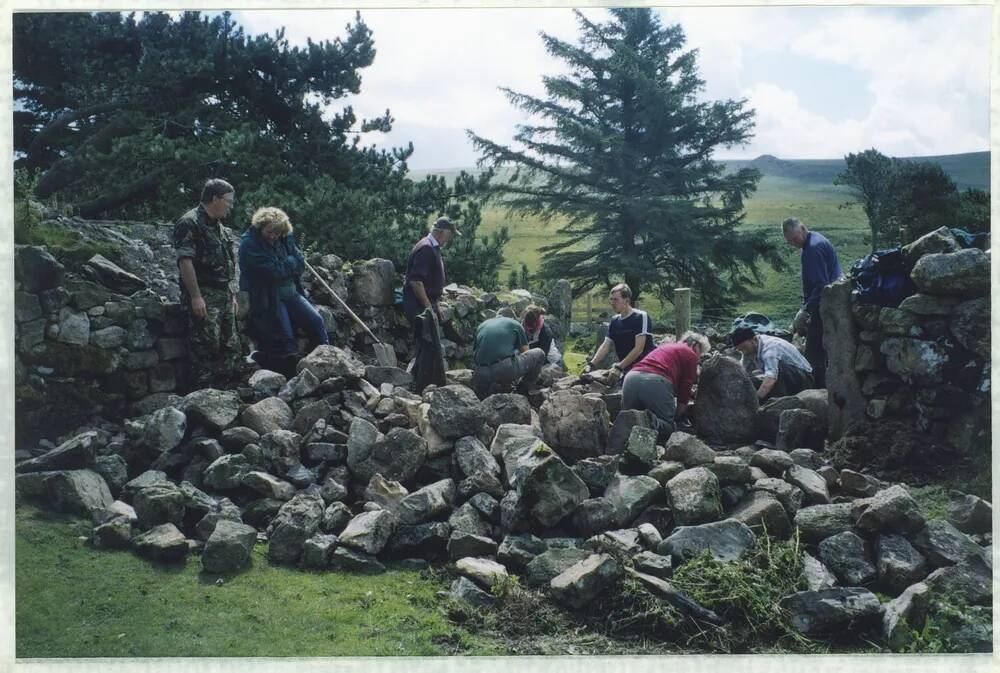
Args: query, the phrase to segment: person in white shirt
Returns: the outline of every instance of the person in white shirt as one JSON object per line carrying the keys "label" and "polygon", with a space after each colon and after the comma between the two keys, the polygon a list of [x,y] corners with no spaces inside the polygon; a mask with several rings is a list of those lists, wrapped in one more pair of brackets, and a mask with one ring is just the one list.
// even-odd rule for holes
{"label": "person in white shirt", "polygon": [[730,337],[732,345],[745,357],[755,357],[763,369],[764,377],[757,391],[758,398],[762,400],[772,397],[780,397],[792,395],[806,389],[813,388],[814,384],[811,365],[801,353],[789,342],[778,337],[758,334],[748,327],[743,327],[735,329]]}

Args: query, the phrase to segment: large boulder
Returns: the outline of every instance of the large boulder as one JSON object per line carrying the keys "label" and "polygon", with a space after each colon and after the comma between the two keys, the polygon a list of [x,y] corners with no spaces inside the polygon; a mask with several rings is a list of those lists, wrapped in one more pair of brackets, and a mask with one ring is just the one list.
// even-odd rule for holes
{"label": "large boulder", "polygon": [[963,346],[985,360],[990,359],[990,338],[991,334],[990,305],[990,298],[983,297],[961,303],[955,309],[954,315],[949,325],[951,332],[959,342]]}
{"label": "large boulder", "polygon": [[29,292],[36,293],[60,286],[62,283],[65,267],[49,253],[45,247],[35,246],[17,246],[15,258],[15,270],[18,279]]}
{"label": "large boulder", "polygon": [[134,495],[132,503],[136,513],[139,528],[145,530],[164,523],[173,523],[179,527],[183,525],[185,510],[185,497],[181,490],[174,484],[168,482],[163,485],[156,485],[141,489]]}
{"label": "large boulder", "polygon": [[502,470],[494,457],[478,438],[470,436],[461,438],[455,443],[454,450],[455,461],[464,476],[469,477],[478,472],[486,473],[499,478]]}
{"label": "large boulder", "polygon": [[[89,518],[111,505],[115,501],[103,478],[94,471],[87,469],[20,474],[17,479],[17,489],[19,494],[25,494],[31,497],[46,499],[56,511],[78,514]],[[30,480],[33,486],[26,488]]]}
{"label": "large boulder", "polygon": [[350,547],[370,555],[376,555],[384,548],[398,525],[398,519],[391,512],[384,510],[376,510],[368,512],[363,512],[352,519],[338,537],[340,544]]}
{"label": "large boulder", "polygon": [[665,487],[668,503],[673,511],[676,522],[680,525],[692,525],[714,521],[722,517],[721,493],[718,480],[714,473],[703,467],[695,467],[682,472],[668,481]]}
{"label": "large boulder", "polygon": [[428,414],[431,427],[444,439],[457,439],[465,436],[478,435],[486,419],[485,409],[472,390],[462,385],[447,385],[431,391]]}
{"label": "large boulder", "polygon": [[202,563],[206,572],[222,574],[236,571],[250,565],[252,551],[257,538],[257,531],[251,526],[239,522],[226,519],[218,521],[207,541],[202,556]]}
{"label": "large boulder", "polygon": [[324,516],[324,502],[319,495],[304,492],[298,494],[291,500],[282,505],[277,514],[268,527],[269,537],[268,557],[272,562],[296,563],[302,555],[304,542],[319,531]]}
{"label": "large boulder", "polygon": [[720,355],[706,359],[701,365],[701,371],[698,381],[698,402],[696,406],[695,421],[698,436],[710,441],[722,443],[734,443],[752,440],[754,436],[754,421],[758,406],[756,391],[745,368],[734,359]]}
{"label": "large boulder", "polygon": [[865,500],[866,504],[861,507],[855,524],[858,530],[867,533],[906,533],[915,532],[924,527],[924,520],[915,501],[903,485],[895,485],[887,489],[880,491],[870,498]]}
{"label": "large boulder", "polygon": [[662,497],[661,485],[654,478],[644,475],[631,477],[619,474],[612,478],[603,495],[603,500],[607,501],[613,509],[616,526],[623,527],[631,524],[642,511]]}
{"label": "large boulder", "polygon": [[452,531],[450,523],[434,521],[411,526],[403,525],[397,526],[385,548],[387,554],[396,558],[408,558],[416,556],[422,558],[440,558],[445,556]]}
{"label": "large boulder", "polygon": [[970,248],[950,253],[937,253],[924,255],[915,264],[910,275],[914,283],[920,291],[931,294],[969,296],[978,296],[988,293],[990,286],[990,258],[979,248]]}
{"label": "large boulder", "polygon": [[558,456],[541,442],[538,446],[524,457],[521,467],[527,471],[520,485],[522,495],[521,504],[538,524],[546,527],[553,526],[569,514],[590,495],[586,485]]}
{"label": "large boulder", "polygon": [[814,470],[798,465],[793,465],[785,471],[784,480],[801,489],[805,496],[806,504],[830,504],[830,496],[826,480]]}
{"label": "large boulder", "polygon": [[394,302],[395,271],[393,264],[390,260],[376,258],[368,260],[356,262],[351,266],[352,292],[352,298],[360,304],[376,306],[391,306]]}
{"label": "large boulder", "polygon": [[172,523],[165,523],[151,529],[144,533],[133,538],[133,548],[138,555],[157,562],[174,562],[184,560],[189,550],[188,541],[177,527]]}
{"label": "large boulder", "polygon": [[471,557],[467,557],[458,560],[455,565],[456,571],[474,582],[482,588],[489,589],[494,585],[506,579],[508,575],[507,569],[501,564],[491,559]]}
{"label": "large boulder", "polygon": [[620,578],[622,571],[620,564],[607,554],[594,554],[570,567],[551,580],[549,584],[550,593],[556,601],[578,610],[584,608],[613,585]]}
{"label": "large boulder", "polygon": [[576,548],[555,548],[541,551],[526,565],[524,577],[527,586],[535,588],[547,585],[554,578],[581,561],[590,557],[592,552]]}
{"label": "large boulder", "polygon": [[354,418],[349,429],[347,466],[358,481],[367,482],[377,473],[381,474],[387,479],[405,482],[412,480],[427,458],[427,443],[415,432],[401,428],[393,428],[384,436],[369,422],[360,418]]}
{"label": "large boulder", "polygon": [[961,246],[948,227],[944,226],[927,233],[902,248],[903,255],[911,262],[915,262],[925,255],[937,253],[950,253],[960,250]]}
{"label": "large boulder", "polygon": [[900,593],[926,576],[927,572],[926,559],[902,535],[880,535],[877,539],[875,545],[875,557],[878,580],[881,587],[894,595]]}
{"label": "large boulder", "polygon": [[950,359],[948,350],[942,343],[911,338],[892,337],[882,341],[880,351],[884,355],[887,369],[908,384],[924,386],[937,385],[944,382],[948,363]]}
{"label": "large boulder", "polygon": [[878,624],[882,615],[882,607],[877,597],[867,589],[859,588],[833,588],[817,591],[801,591],[785,597],[778,603],[782,609],[788,613],[791,626],[804,635],[816,637],[828,636],[850,630],[868,631]]}
{"label": "large boulder", "polygon": [[635,427],[654,428],[652,417],[649,411],[633,409],[621,410],[615,418],[608,435],[606,454],[620,454],[625,450],[632,431]]}
{"label": "large boulder", "polygon": [[755,546],[755,538],[749,527],[742,523],[731,519],[695,526],[681,526],[677,528],[657,546],[657,553],[671,557],[675,563],[682,563],[699,555],[705,550],[709,550],[713,558],[722,561],[738,560]]}
{"label": "large boulder", "polygon": [[605,403],[602,399],[582,395],[571,390],[562,390],[552,393],[542,405],[539,412],[541,427],[545,441],[563,455],[575,459],[579,459],[596,456],[604,453],[607,442],[610,420]]}
{"label": "large boulder", "polygon": [[240,424],[251,429],[260,435],[264,435],[275,430],[289,429],[294,419],[294,414],[286,402],[277,397],[268,397],[246,408],[240,418]]}
{"label": "large boulder", "polygon": [[88,431],[76,435],[58,446],[37,457],[17,463],[15,470],[17,473],[83,469],[93,467],[95,462],[97,431]]}
{"label": "large boulder", "polygon": [[746,525],[756,533],[765,533],[778,538],[787,538],[791,532],[791,523],[786,509],[774,495],[762,490],[754,490],[747,494],[730,514],[728,518]]}
{"label": "large boulder", "polygon": [[854,524],[853,507],[851,503],[837,503],[815,505],[799,509],[794,516],[794,523],[804,541],[817,543],[826,538],[839,533],[852,530]]}
{"label": "large boulder", "polygon": [[216,490],[226,490],[238,488],[243,485],[243,478],[250,469],[250,462],[243,454],[226,454],[213,461],[205,470],[203,476],[203,486]]}
{"label": "large boulder", "polygon": [[487,397],[482,403],[482,409],[484,413],[485,422],[492,427],[496,428],[505,423],[531,425],[531,407],[526,397],[522,395],[509,393],[499,393]]}
{"label": "large boulder", "polygon": [[353,380],[361,378],[365,375],[365,365],[349,351],[330,345],[321,344],[297,364],[297,373],[308,370],[321,382],[327,379],[338,377]]}
{"label": "large boulder", "polygon": [[952,492],[947,507],[947,520],[960,531],[971,534],[991,532],[992,527],[992,507],[990,503],[974,495],[968,495],[957,492]]}
{"label": "large boulder", "polygon": [[956,564],[971,556],[981,553],[982,548],[967,535],[956,528],[951,523],[941,519],[934,519],[927,522],[925,527],[908,537],[912,543],[927,559],[931,564],[937,567]]}
{"label": "large boulder", "polygon": [[844,586],[860,586],[870,584],[876,578],[876,569],[872,563],[864,541],[852,531],[846,531],[824,539],[819,545],[819,554],[822,561],[837,577]]}
{"label": "large boulder", "polygon": [[451,511],[455,496],[455,482],[451,479],[444,479],[426,486],[408,495],[401,500],[396,510],[400,523],[408,525],[414,525],[433,519],[439,518]]}
{"label": "large boulder", "polygon": [[713,463],[717,453],[704,442],[696,436],[680,431],[674,431],[670,436],[665,446],[664,459],[668,461],[674,461],[682,463],[687,467],[693,467]]}

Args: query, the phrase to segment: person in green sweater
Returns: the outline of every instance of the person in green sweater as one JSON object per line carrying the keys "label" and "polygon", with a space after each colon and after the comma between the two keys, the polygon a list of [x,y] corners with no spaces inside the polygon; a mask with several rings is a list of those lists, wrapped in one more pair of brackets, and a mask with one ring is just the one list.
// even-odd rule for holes
{"label": "person in green sweater", "polygon": [[476,331],[474,345],[473,389],[479,399],[485,399],[495,388],[503,388],[506,393],[514,384],[518,393],[525,394],[535,382],[546,360],[546,352],[539,348],[529,348],[527,336],[520,322],[514,319],[512,311],[501,309],[496,317],[488,319],[479,325]]}

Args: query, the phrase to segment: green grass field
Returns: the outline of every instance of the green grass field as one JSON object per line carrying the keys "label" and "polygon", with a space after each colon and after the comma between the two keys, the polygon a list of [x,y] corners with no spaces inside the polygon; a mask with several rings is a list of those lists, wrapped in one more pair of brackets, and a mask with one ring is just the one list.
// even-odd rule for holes
{"label": "green grass field", "polygon": [[310,572],[268,564],[265,544],[255,549],[252,569],[216,584],[217,576],[201,572],[200,558],[192,555],[183,566],[153,565],[129,552],[96,550],[77,539],[91,530],[85,521],[28,506],[17,506],[15,531],[16,653],[17,658],[86,657],[236,657],[497,654],[495,646],[485,638],[473,636],[449,623],[437,606],[436,591],[446,588],[414,571],[395,569],[380,575]]}

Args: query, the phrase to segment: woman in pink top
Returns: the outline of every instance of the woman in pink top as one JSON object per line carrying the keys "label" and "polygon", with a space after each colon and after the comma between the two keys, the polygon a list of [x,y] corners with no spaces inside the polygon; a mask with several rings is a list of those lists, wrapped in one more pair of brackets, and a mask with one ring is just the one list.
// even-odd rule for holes
{"label": "woman in pink top", "polygon": [[691,389],[696,379],[699,358],[710,350],[710,344],[705,336],[692,332],[686,332],[678,342],[665,343],[657,347],[631,368],[623,380],[622,397],[622,409],[649,410],[656,420],[659,441],[665,441],[674,430],[675,420],[686,413],[691,395]]}

